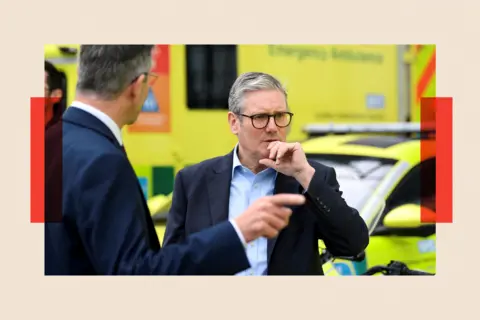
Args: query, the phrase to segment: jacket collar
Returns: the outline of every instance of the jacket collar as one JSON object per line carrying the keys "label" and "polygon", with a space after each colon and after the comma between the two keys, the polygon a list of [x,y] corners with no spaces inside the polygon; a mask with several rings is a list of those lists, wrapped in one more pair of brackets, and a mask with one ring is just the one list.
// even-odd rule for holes
{"label": "jacket collar", "polygon": [[63,113],[62,121],[80,126],[94,131],[101,135],[105,136],[107,138],[118,147],[121,147],[120,143],[113,133],[106,124],[96,117],[90,113],[81,109],[74,107],[70,107]]}
{"label": "jacket collar", "polygon": [[73,107],[78,108],[92,115],[104,123],[104,125],[108,127],[115,137],[120,145],[123,145],[121,129],[118,126],[109,116],[100,110],[90,105],[83,103],[79,101],[73,101],[71,105]]}
{"label": "jacket collar", "polygon": [[[243,166],[240,161],[238,155],[238,146],[239,148],[238,142],[237,144],[231,153],[226,156],[230,156],[230,154],[233,158],[232,163],[232,171],[231,169],[232,178],[233,178],[235,170],[238,167],[243,167]],[[272,168],[268,168],[264,171],[273,172],[274,172],[276,178],[278,173],[273,169]]]}

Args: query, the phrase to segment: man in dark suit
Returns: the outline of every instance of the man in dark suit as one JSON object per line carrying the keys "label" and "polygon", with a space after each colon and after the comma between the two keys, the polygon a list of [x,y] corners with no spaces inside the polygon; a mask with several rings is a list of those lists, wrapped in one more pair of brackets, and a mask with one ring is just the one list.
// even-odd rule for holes
{"label": "man in dark suit", "polygon": [[152,46],[134,45],[115,46],[103,45],[86,45],[81,47],[80,53],[76,99],[66,111],[61,121],[49,128],[46,133],[46,190],[45,257],[45,274],[50,275],[185,275],[232,274],[250,268],[245,249],[245,244],[261,236],[273,237],[287,225],[291,210],[284,206],[304,203],[304,197],[297,195],[281,195],[277,197],[264,197],[255,202],[237,218],[226,221],[186,238],[180,243],[164,248],[160,246],[144,196],[134,171],[123,148],[121,130],[124,125],[134,123],[147,96],[149,80],[155,77],[149,71],[152,66]]}
{"label": "man in dark suit", "polygon": [[358,212],[344,201],[334,169],[315,162],[308,161],[299,143],[285,143],[286,135],[293,115],[288,111],[287,96],[280,82],[269,74],[251,72],[241,75],[234,84],[230,92],[228,118],[232,132],[238,136],[238,145],[227,155],[207,160],[181,170],[176,177],[171,209],[168,216],[164,242],[165,247],[182,242],[190,235],[235,217],[248,205],[260,197],[278,193],[290,193],[305,194],[307,201],[303,206],[295,207],[288,226],[272,239],[261,237],[248,243],[247,254],[252,267],[236,274],[241,275],[323,275],[317,239],[322,239],[332,255],[353,256],[362,253],[369,243],[368,228]]}

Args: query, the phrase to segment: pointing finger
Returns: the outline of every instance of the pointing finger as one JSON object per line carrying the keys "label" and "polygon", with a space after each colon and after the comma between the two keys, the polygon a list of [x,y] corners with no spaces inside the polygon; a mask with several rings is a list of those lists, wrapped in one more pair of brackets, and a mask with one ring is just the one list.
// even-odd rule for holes
{"label": "pointing finger", "polygon": [[269,197],[274,204],[281,206],[290,205],[294,206],[295,205],[300,205],[304,204],[306,200],[304,196],[303,195],[295,194],[277,194]]}

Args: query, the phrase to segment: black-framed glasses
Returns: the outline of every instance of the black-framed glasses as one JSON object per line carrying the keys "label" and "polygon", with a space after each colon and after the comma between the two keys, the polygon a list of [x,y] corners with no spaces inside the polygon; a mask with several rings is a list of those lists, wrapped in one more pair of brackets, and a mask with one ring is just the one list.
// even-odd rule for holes
{"label": "black-framed glasses", "polygon": [[271,118],[273,118],[275,123],[277,127],[284,128],[290,125],[292,118],[294,114],[290,112],[278,112],[273,114],[253,114],[255,115],[237,114],[237,115],[250,118],[252,123],[252,126],[257,129],[261,129],[266,128]]}

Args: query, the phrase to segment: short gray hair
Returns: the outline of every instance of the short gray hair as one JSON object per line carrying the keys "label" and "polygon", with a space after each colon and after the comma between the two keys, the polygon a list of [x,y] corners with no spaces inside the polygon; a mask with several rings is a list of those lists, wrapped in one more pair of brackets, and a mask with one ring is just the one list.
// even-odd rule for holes
{"label": "short gray hair", "polygon": [[134,79],[143,73],[149,72],[152,66],[152,53],[153,45],[82,45],[80,49],[78,70],[77,91],[84,93],[91,94],[104,99],[114,99],[119,96]]}
{"label": "short gray hair", "polygon": [[236,80],[231,88],[228,101],[229,111],[238,114],[242,113],[243,106],[242,104],[245,93],[254,91],[267,90],[278,90],[284,94],[286,102],[288,109],[287,94],[285,89],[282,85],[276,78],[271,75],[265,73],[257,72],[248,72],[240,75]]}

